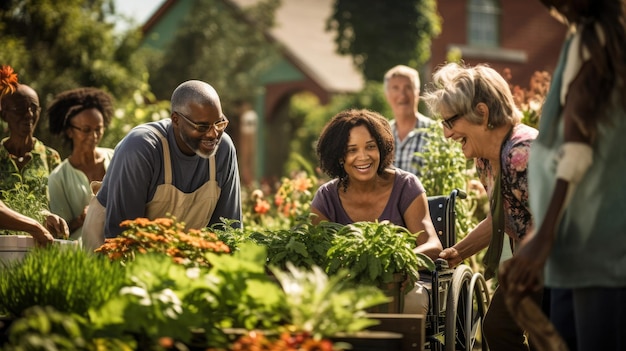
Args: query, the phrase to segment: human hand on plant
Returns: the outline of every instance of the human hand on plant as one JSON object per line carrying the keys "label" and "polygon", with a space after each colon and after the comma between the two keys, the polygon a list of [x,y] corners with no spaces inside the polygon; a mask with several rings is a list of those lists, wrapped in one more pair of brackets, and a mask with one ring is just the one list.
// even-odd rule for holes
{"label": "human hand on plant", "polygon": [[68,224],[64,219],[57,215],[44,210],[45,220],[45,228],[54,238],[63,239],[67,239],[70,233]]}

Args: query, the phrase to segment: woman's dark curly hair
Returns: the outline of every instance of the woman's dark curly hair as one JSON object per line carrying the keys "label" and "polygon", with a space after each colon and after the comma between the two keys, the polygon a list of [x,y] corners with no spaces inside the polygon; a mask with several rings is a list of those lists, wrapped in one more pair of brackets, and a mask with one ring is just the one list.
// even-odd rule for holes
{"label": "woman's dark curly hair", "polygon": [[61,134],[66,142],[71,145],[71,139],[66,135],[65,131],[71,127],[70,122],[72,118],[82,111],[93,108],[99,110],[103,117],[104,128],[108,127],[114,114],[113,99],[108,93],[100,89],[92,87],[84,87],[65,91],[57,95],[48,107],[47,112],[49,123],[49,131],[53,134]]}
{"label": "woman's dark curly hair", "polygon": [[317,143],[316,150],[319,160],[320,169],[330,177],[339,178],[345,190],[347,186],[346,173],[344,169],[343,164],[347,150],[347,146],[351,129],[357,126],[365,126],[376,141],[380,154],[380,163],[376,173],[381,174],[392,164],[394,156],[394,140],[389,121],[381,115],[375,112],[363,109],[349,109],[341,112],[334,116],[326,125],[322,131]]}

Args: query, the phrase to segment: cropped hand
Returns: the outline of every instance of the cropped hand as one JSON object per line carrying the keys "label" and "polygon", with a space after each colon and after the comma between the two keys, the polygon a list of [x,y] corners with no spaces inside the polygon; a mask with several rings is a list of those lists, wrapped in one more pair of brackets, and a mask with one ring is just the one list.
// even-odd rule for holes
{"label": "cropped hand", "polygon": [[499,270],[499,279],[503,289],[513,294],[522,295],[527,295],[542,288],[542,275],[544,266],[550,251],[549,246],[536,235],[530,235],[530,237],[523,241],[520,247],[512,258],[502,263]]}
{"label": "cropped hand", "polygon": [[462,258],[459,253],[454,247],[450,247],[443,250],[439,255],[440,258],[445,259],[448,263],[449,267],[453,267],[457,265],[462,262]]}
{"label": "cropped hand", "polygon": [[45,246],[52,243],[54,240],[54,238],[47,229],[37,222],[33,230],[28,232],[30,233],[33,238],[36,242],[38,246]]}
{"label": "cropped hand", "polygon": [[48,231],[56,238],[61,239],[67,239],[70,233],[68,225],[64,219],[57,215],[46,211],[46,219],[45,226]]}

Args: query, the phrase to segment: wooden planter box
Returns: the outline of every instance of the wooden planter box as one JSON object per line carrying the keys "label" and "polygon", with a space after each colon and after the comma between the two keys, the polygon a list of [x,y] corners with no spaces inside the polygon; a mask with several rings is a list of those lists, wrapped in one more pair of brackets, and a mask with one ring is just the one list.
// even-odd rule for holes
{"label": "wooden planter box", "polygon": [[398,314],[403,312],[404,306],[404,298],[405,296],[403,291],[402,286],[407,277],[401,274],[394,274],[393,281],[384,285],[379,287],[386,296],[391,298],[391,302],[372,307],[367,310],[370,313],[379,313],[383,314],[387,313]]}
{"label": "wooden planter box", "polygon": [[[0,268],[4,265],[14,261],[23,259],[32,248],[36,246],[35,240],[30,235],[0,235]],[[54,244],[65,245],[78,246],[80,242],[76,241],[55,239]]]}
{"label": "wooden planter box", "polygon": [[425,316],[416,314],[375,313],[370,313],[367,317],[379,320],[380,324],[371,327],[366,331],[354,334],[342,335],[332,338],[333,342],[345,342],[351,344],[352,348],[351,351],[420,351],[424,350],[425,340]]}
{"label": "wooden planter box", "polygon": [[0,266],[7,264],[13,261],[22,259],[28,252],[31,248],[35,246],[35,241],[31,236],[27,235],[0,235]]}

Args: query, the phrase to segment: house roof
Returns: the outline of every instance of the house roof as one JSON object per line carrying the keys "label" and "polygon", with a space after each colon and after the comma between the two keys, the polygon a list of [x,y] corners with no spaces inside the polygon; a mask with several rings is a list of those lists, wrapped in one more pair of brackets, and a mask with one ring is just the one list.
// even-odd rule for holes
{"label": "house roof", "polygon": [[[267,34],[283,47],[285,56],[304,73],[329,92],[353,92],[361,90],[364,84],[362,75],[355,67],[350,56],[342,56],[335,52],[335,45],[332,32],[325,31],[326,20],[332,13],[333,0],[283,0],[275,15],[275,26]],[[166,0],[147,21],[143,27],[144,32],[148,31],[171,6],[179,0]],[[242,8],[255,4],[260,0],[228,0]]]}

